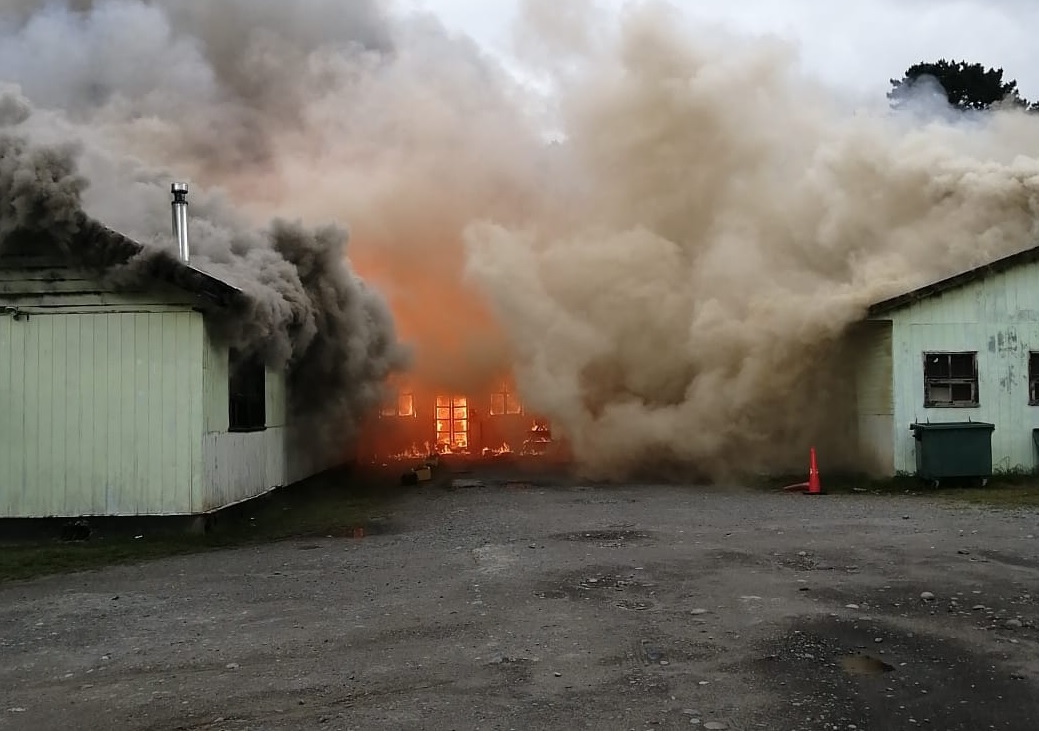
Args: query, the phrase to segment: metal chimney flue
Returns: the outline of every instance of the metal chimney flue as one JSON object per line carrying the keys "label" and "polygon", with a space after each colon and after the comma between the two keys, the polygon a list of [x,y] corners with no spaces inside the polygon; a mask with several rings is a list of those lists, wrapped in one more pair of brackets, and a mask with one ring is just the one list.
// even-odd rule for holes
{"label": "metal chimney flue", "polygon": [[186,264],[190,259],[190,252],[188,234],[188,203],[186,199],[188,192],[188,183],[172,183],[171,190],[174,199],[171,204],[172,212],[173,235],[177,241],[179,258]]}

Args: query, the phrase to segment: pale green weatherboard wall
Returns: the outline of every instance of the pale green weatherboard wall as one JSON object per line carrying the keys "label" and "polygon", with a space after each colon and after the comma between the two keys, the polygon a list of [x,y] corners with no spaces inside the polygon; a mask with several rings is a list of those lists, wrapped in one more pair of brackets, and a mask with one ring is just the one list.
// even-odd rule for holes
{"label": "pale green weatherboard wall", "polygon": [[203,317],[168,294],[128,297],[103,292],[86,278],[67,273],[7,271],[0,271],[0,306],[16,307],[29,315],[16,320],[11,315],[0,315],[0,517],[161,514],[191,512],[201,503],[202,373]]}
{"label": "pale green weatherboard wall", "polygon": [[[884,317],[892,320],[894,417],[893,424],[894,471],[915,473],[915,441],[908,426],[914,422],[984,421],[996,424],[992,435],[993,465],[996,470],[1036,467],[1036,453],[1031,430],[1039,425],[1039,407],[1028,405],[1028,351],[1039,351],[1039,266],[1033,262],[921,301]],[[927,351],[978,351],[980,406],[975,408],[923,408],[923,353]]]}
{"label": "pale green weatherboard wall", "polygon": [[241,433],[229,432],[229,350],[210,336],[205,339],[203,360],[204,380],[204,431],[202,443],[203,503],[206,510],[235,503],[258,495],[272,488],[292,481],[287,464],[287,439],[284,379],[279,373],[268,370],[266,374],[266,430]]}
{"label": "pale green weatherboard wall", "polygon": [[188,294],[162,287],[133,296],[114,294],[82,274],[62,269],[0,270],[0,308],[11,307],[28,314],[28,319],[0,314],[0,517],[196,514],[240,502],[334,465],[312,463],[289,449],[284,376],[267,371],[267,430],[253,433],[231,433],[228,429],[228,348],[214,340]]}

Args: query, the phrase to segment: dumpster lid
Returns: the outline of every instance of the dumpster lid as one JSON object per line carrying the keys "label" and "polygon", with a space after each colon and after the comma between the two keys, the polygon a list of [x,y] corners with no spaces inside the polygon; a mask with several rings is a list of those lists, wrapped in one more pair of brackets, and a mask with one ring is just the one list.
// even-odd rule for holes
{"label": "dumpster lid", "polygon": [[994,430],[995,425],[991,423],[968,421],[962,421],[958,422],[913,423],[909,427],[914,431],[937,430],[946,430],[955,429],[959,430],[968,429],[981,429]]}

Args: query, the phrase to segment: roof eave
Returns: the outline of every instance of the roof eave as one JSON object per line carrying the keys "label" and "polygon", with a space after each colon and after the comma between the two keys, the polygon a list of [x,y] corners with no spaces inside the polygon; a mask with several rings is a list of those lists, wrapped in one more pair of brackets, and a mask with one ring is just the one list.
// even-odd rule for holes
{"label": "roof eave", "polygon": [[[171,253],[163,250],[150,253],[150,259],[145,269],[148,276],[201,296],[205,299],[220,306],[227,306],[244,296],[243,290],[233,284],[180,260]],[[145,251],[144,245],[95,221],[96,228],[95,235],[102,235],[115,244],[127,261]]]}
{"label": "roof eave", "polygon": [[1024,263],[1031,263],[1039,260],[1039,246],[1035,246],[1019,251],[1002,258],[923,286],[906,293],[875,303],[868,308],[866,318],[871,319],[891,314],[924,300],[936,296],[978,280],[982,280],[991,275],[1004,272]]}

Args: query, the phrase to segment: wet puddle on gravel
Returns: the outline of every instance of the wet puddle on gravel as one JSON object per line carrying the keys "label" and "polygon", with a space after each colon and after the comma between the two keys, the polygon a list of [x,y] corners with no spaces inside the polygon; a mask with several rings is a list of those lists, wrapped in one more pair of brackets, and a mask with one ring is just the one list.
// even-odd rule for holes
{"label": "wet puddle on gravel", "polygon": [[865,655],[851,655],[841,658],[840,664],[844,671],[852,675],[867,676],[878,676],[894,670],[893,666],[877,658]]}

